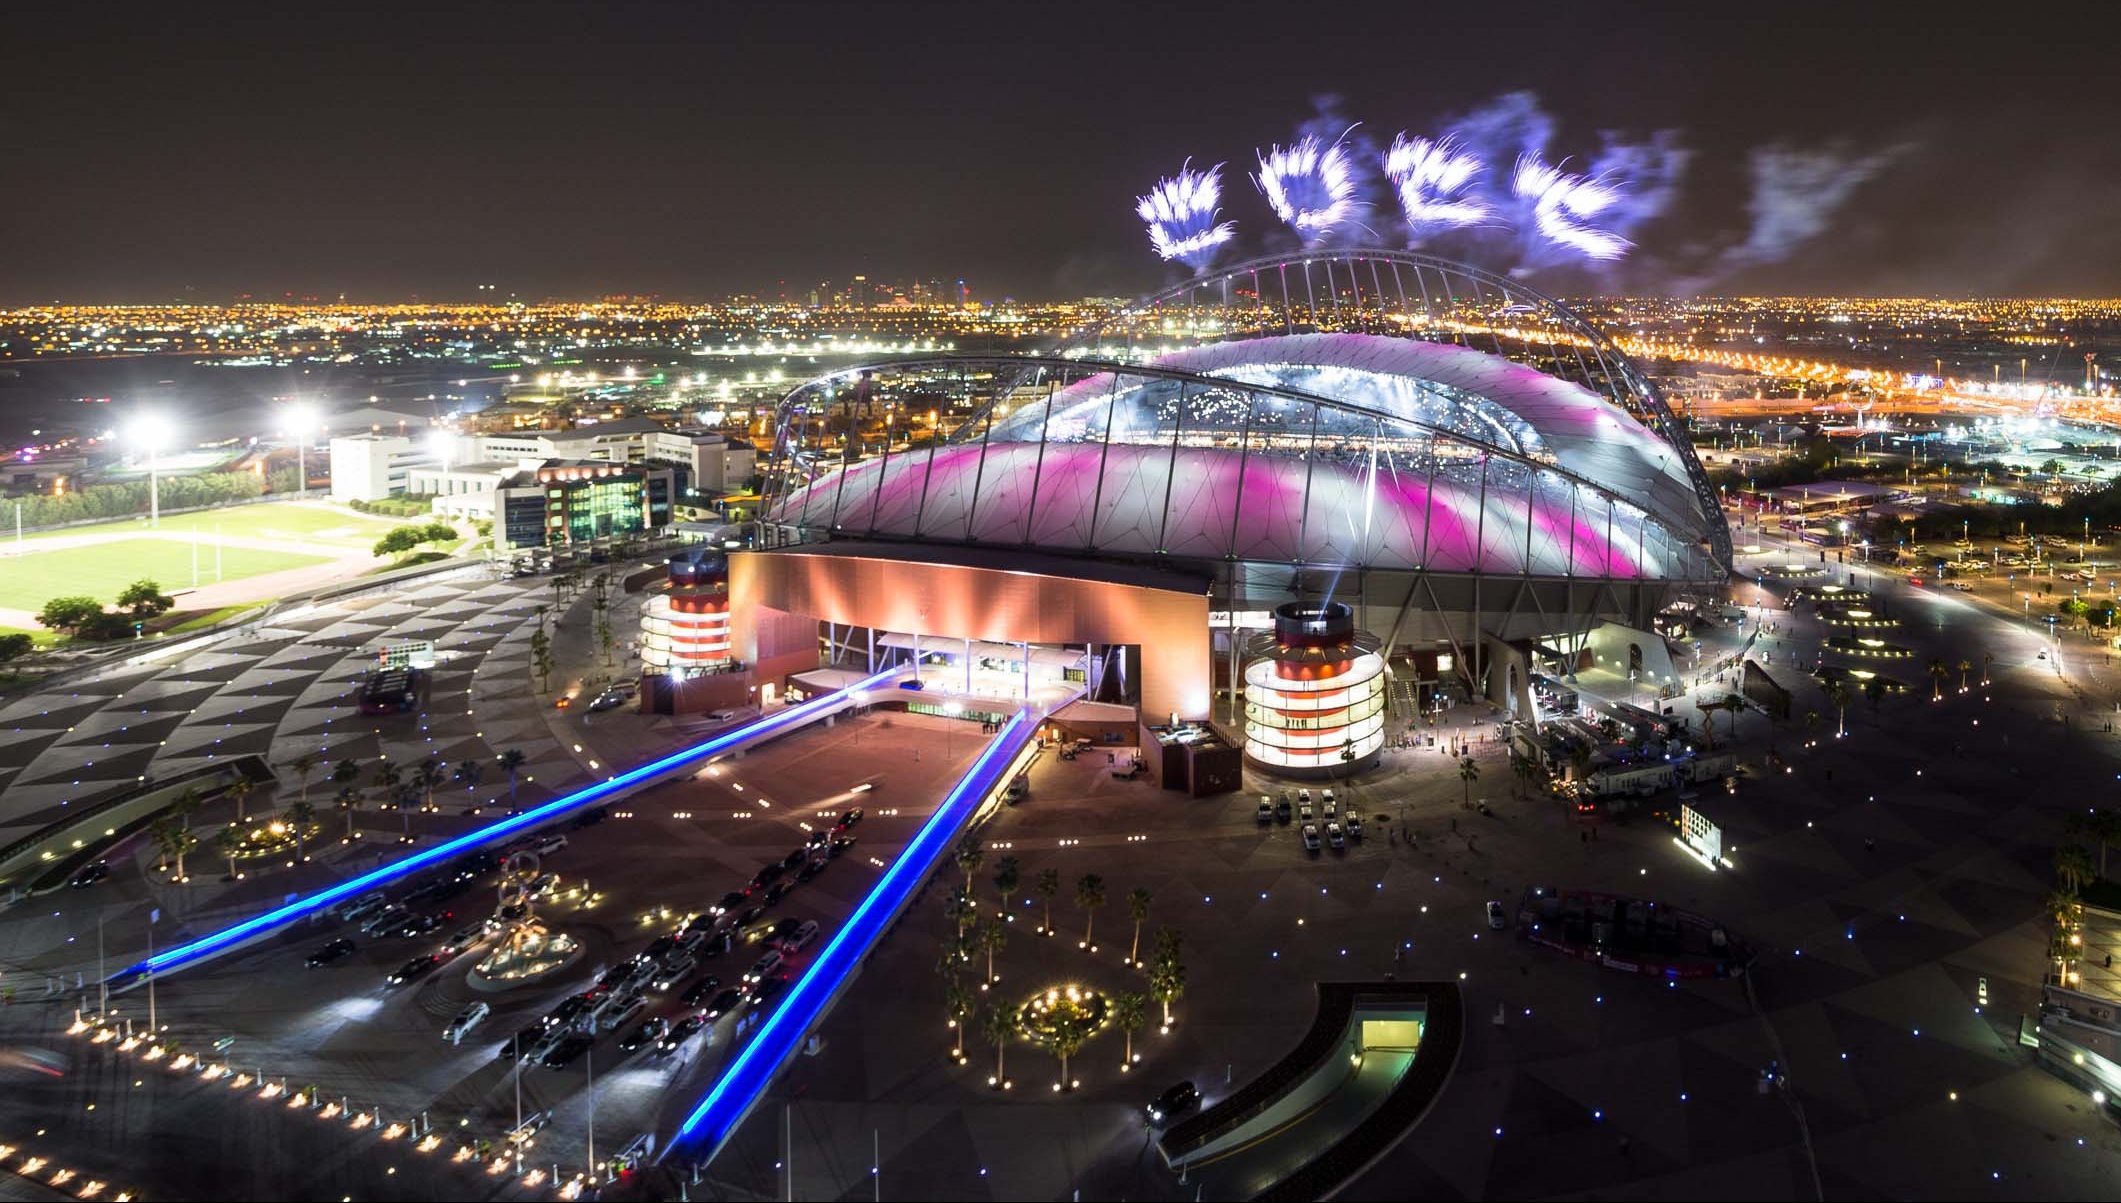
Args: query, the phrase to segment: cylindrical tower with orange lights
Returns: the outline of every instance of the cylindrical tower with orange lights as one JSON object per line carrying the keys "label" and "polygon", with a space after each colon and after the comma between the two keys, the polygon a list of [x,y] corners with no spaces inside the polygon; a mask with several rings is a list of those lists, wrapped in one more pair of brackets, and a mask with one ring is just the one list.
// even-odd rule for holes
{"label": "cylindrical tower with orange lights", "polygon": [[1273,634],[1257,639],[1250,650],[1255,658],[1245,669],[1245,756],[1255,764],[1270,771],[1296,777],[1326,777],[1367,767],[1383,745],[1386,702],[1385,665],[1374,636],[1355,630],[1352,609],[1338,602],[1315,605],[1288,603],[1275,610]]}
{"label": "cylindrical tower with orange lights", "polygon": [[669,591],[648,598],[642,609],[642,661],[644,673],[665,673],[675,680],[725,670],[732,658],[726,562],[717,556],[710,563],[688,559],[672,562]]}

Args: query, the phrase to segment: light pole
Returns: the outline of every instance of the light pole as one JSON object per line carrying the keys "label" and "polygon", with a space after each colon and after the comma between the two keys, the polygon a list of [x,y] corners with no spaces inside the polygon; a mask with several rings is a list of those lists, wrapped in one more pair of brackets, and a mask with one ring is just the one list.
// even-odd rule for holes
{"label": "light pole", "polygon": [[166,445],[170,432],[168,424],[159,414],[144,414],[134,420],[129,430],[130,439],[145,449],[147,455],[150,479],[151,529],[159,529],[158,467],[160,450]]}
{"label": "light pole", "polygon": [[308,480],[306,472],[306,452],[309,436],[313,432],[317,418],[316,408],[307,402],[297,401],[288,408],[287,414],[296,436],[298,456],[298,497],[306,496]]}

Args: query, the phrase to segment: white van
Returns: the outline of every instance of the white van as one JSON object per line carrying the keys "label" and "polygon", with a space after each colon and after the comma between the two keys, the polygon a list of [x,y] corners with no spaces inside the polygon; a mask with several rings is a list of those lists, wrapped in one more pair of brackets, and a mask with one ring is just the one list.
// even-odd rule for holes
{"label": "white van", "polygon": [[445,1040],[452,1045],[458,1045],[491,1014],[491,1007],[487,1002],[480,1001],[473,1003],[458,1014],[446,1028],[443,1034]]}

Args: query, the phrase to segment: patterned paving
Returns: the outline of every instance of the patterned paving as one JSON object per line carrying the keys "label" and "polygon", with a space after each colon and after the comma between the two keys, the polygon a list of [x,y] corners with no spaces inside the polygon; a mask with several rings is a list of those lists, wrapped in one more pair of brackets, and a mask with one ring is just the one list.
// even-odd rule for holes
{"label": "patterned paving", "polygon": [[[526,686],[531,615],[550,599],[522,583],[469,576],[419,583],[398,594],[345,601],[227,640],[172,664],[114,670],[56,693],[34,695],[0,706],[0,841],[10,840],[66,813],[64,808],[132,788],[144,777],[165,776],[237,755],[265,755],[291,789],[296,778],[286,763],[307,752],[327,760],[383,754],[404,765],[435,752],[451,762],[490,758],[501,748],[518,748],[528,757],[522,774],[554,787],[582,775],[574,759],[553,740]],[[377,645],[399,639],[433,639],[444,658],[432,675],[428,703],[418,716],[363,719],[353,701]],[[505,790],[505,780],[485,782],[480,793],[488,799]]]}

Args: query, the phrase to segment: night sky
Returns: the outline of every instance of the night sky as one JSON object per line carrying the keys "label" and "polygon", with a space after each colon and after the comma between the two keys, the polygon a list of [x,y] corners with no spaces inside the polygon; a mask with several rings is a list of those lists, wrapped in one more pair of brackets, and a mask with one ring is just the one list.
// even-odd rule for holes
{"label": "night sky", "polygon": [[[193,6],[47,3],[9,13],[0,71],[6,171],[0,178],[0,302],[227,300],[239,295],[468,300],[482,282],[526,298],[646,293],[700,299],[739,291],[804,297],[818,279],[966,277],[976,298],[1132,293],[1176,275],[1151,256],[1131,202],[1186,158],[1227,162],[1224,205],[1247,253],[1287,245],[1244,173],[1255,152],[1328,109],[1381,145],[1402,128],[1423,134],[1510,91],[1532,90],[1558,123],[1552,153],[1588,156],[1608,128],[1642,139],[1666,129],[1693,154],[1669,208],[1636,231],[1636,255],[1600,277],[1562,268],[1543,281],[1558,290],[2121,295],[2121,22],[2113,6],[1949,6],[1786,3],[1746,7],[1743,23],[1702,4],[1157,5],[700,3]],[[1774,143],[1870,165],[1819,231],[1769,255],[1732,256],[1751,234],[1749,155]],[[1374,214],[1381,241],[1405,242],[1388,208]]]}

